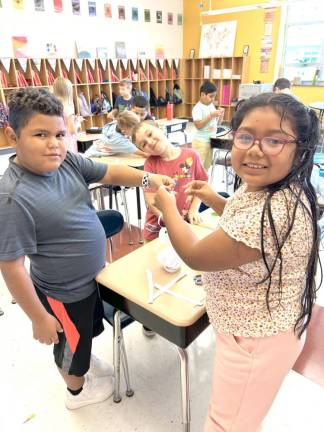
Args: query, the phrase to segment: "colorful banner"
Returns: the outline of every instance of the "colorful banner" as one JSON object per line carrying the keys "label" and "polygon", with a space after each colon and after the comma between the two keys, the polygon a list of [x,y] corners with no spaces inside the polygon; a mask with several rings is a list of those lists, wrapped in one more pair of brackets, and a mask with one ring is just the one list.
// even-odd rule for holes
{"label": "colorful banner", "polygon": [[112,13],[111,4],[105,3],[104,6],[104,14],[105,18],[112,18]]}
{"label": "colorful banner", "polygon": [[16,58],[24,58],[28,57],[27,51],[28,47],[28,40],[26,36],[12,36],[12,42],[14,54],[15,59]]}
{"label": "colorful banner", "polygon": [[62,0],[53,0],[54,4],[54,11],[58,13],[61,13],[63,10]]}

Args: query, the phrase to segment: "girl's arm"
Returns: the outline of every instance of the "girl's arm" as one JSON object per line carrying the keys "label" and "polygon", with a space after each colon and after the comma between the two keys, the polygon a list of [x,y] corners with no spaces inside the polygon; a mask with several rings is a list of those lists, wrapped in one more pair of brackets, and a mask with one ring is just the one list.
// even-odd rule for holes
{"label": "girl's arm", "polygon": [[223,197],[217,193],[210,187],[206,181],[196,180],[189,183],[188,184],[184,192],[190,197],[196,197],[209,207],[213,209],[218,215],[222,215],[227,200]]}
{"label": "girl's arm", "polygon": [[259,250],[248,247],[243,243],[235,240],[229,236],[220,228],[201,240],[193,233],[190,227],[182,218],[177,209],[174,197],[166,191],[164,187],[160,187],[155,197],[155,206],[161,210],[163,214],[163,220],[166,227],[172,244],[179,255],[186,264],[193,269],[201,271],[215,271],[224,270],[237,267],[247,263],[259,260],[262,256]]}
{"label": "girl's arm", "polygon": [[24,265],[24,257],[21,257],[15,260],[0,262],[0,268],[4,279],[11,294],[32,322],[33,332],[34,338],[38,340],[42,343],[50,344],[54,343],[58,343],[58,339],[57,332],[61,332],[62,328],[58,320],[47,312],[37,296],[33,283]]}
{"label": "girl's arm", "polygon": [[201,219],[199,215],[199,209],[201,202],[201,201],[197,196],[193,197],[193,198],[189,208],[187,218],[189,223],[192,224],[197,224],[201,223]]}

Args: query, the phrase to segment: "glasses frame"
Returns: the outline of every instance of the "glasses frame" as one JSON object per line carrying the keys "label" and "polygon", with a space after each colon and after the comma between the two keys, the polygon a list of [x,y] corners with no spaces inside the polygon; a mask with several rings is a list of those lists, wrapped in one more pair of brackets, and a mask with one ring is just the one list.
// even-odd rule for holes
{"label": "glasses frame", "polygon": [[[254,135],[248,132],[233,131],[232,133],[233,139],[233,146],[239,150],[248,150],[254,146],[256,141],[258,142],[258,145],[263,153],[266,155],[273,156],[280,154],[286,144],[295,143],[299,142],[298,141],[297,139],[291,140],[280,138],[275,138],[278,139],[282,144],[282,145],[280,149],[277,153],[268,153],[264,151],[264,148],[262,142],[265,138],[272,138],[274,137],[267,136],[260,138],[255,137]],[[235,136],[240,133],[244,133],[251,136],[253,140],[250,146],[244,149],[239,147],[235,145]]]}

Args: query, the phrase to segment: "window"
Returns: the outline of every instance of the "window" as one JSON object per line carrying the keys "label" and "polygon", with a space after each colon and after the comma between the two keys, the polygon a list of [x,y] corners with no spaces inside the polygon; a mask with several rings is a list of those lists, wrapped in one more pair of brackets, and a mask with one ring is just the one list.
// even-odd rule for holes
{"label": "window", "polygon": [[289,0],[288,7],[287,28],[285,45],[284,66],[284,76],[292,81],[296,84],[306,84],[304,85],[319,84],[324,85],[324,2],[317,0]]}

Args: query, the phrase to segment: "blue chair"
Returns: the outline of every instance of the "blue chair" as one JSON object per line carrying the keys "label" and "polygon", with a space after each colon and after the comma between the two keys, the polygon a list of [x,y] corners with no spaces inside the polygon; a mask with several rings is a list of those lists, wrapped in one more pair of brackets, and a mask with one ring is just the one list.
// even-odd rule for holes
{"label": "blue chair", "polygon": [[[113,336],[114,346],[113,344],[114,352],[114,369],[119,366],[119,362],[115,360],[121,358],[126,384],[126,396],[131,397],[134,393],[130,385],[128,365],[122,330],[135,320],[126,314],[121,312],[105,301],[103,301],[104,318],[113,328],[114,338]],[[109,241],[111,262],[113,256],[112,237],[123,229],[124,221],[122,214],[115,210],[102,210],[97,212],[97,215],[105,231],[106,237]],[[120,387],[120,383],[115,381],[114,402],[120,402],[121,400],[119,389]],[[116,339],[116,331],[118,336]],[[120,320],[120,327],[119,324],[119,318]],[[120,376],[119,372],[117,375]]]}

